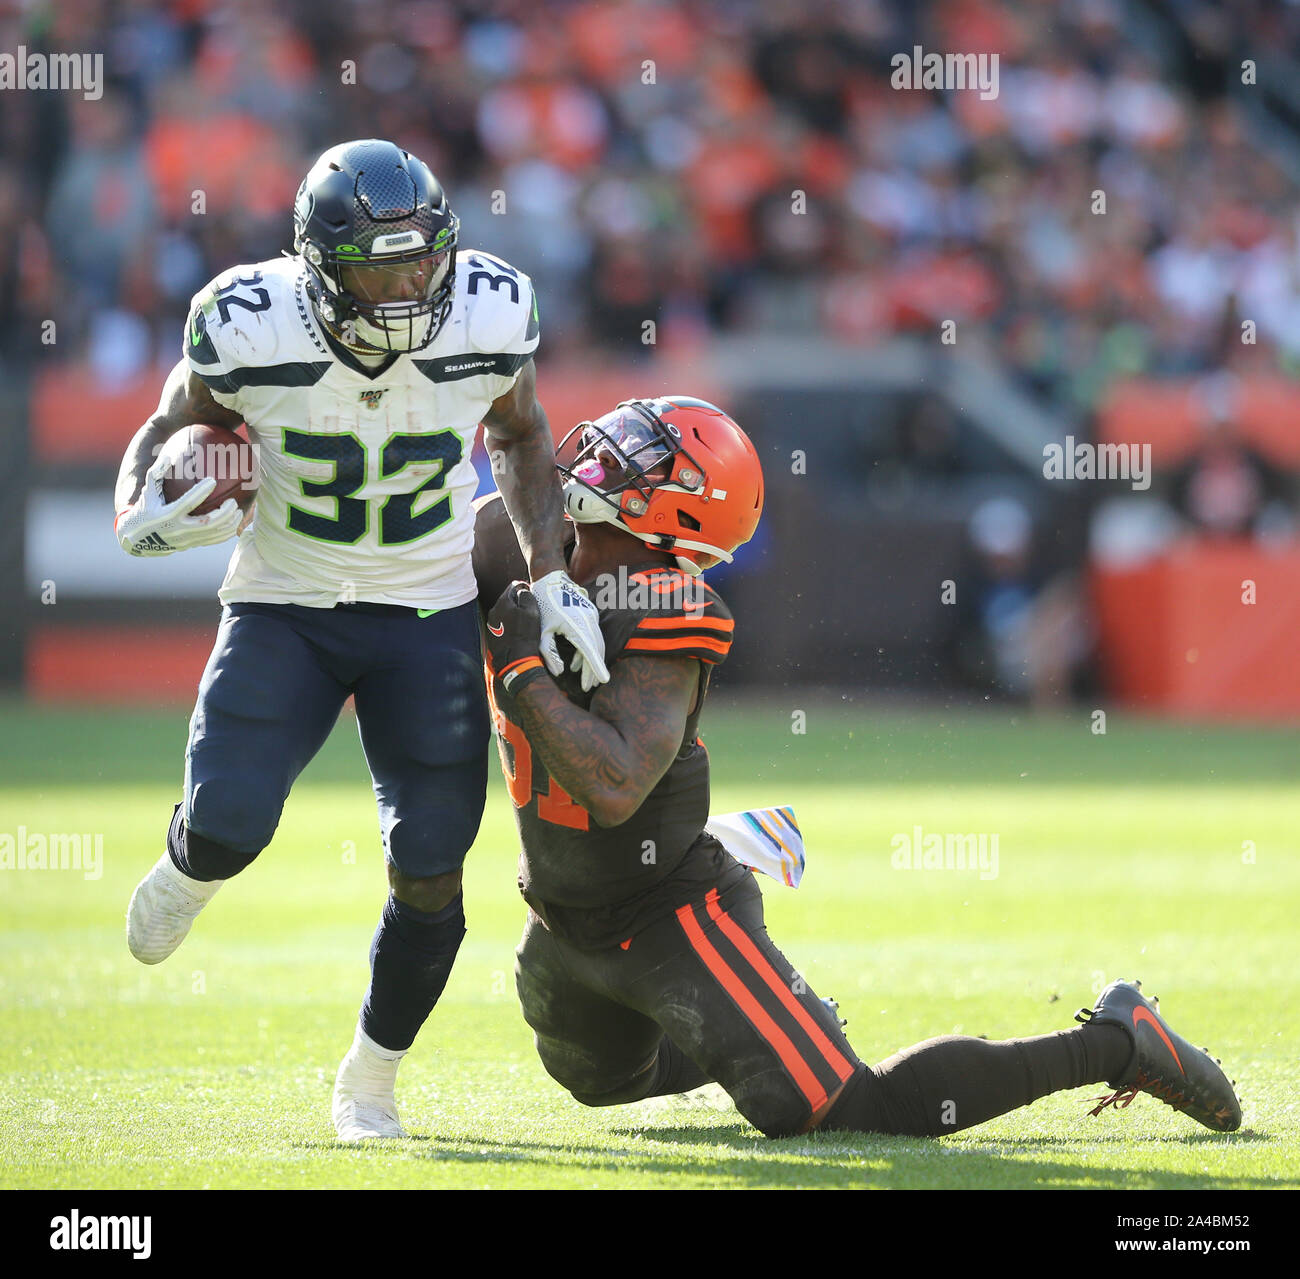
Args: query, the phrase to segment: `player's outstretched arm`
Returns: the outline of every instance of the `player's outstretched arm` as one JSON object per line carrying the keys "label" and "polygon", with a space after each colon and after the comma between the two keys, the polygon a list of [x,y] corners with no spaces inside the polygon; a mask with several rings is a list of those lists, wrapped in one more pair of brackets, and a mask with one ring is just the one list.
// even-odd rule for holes
{"label": "player's outstretched arm", "polygon": [[523,583],[512,583],[489,615],[487,639],[494,670],[503,672],[530,744],[552,777],[603,827],[617,826],[633,815],[670,766],[681,747],[687,718],[698,688],[699,668],[696,658],[625,656],[618,662],[609,681],[597,691],[587,711],[571,701],[551,679],[536,659],[540,622],[536,604]]}
{"label": "player's outstretched arm", "polygon": [[134,435],[124,455],[115,490],[115,530],[124,549],[134,555],[161,555],[192,546],[222,542],[235,533],[243,516],[232,499],[211,513],[196,517],[189,513],[204,502],[215,488],[215,479],[205,478],[169,505],[163,497],[158,457],[163,445],[173,435],[188,426],[201,423],[237,427],[242,421],[239,415],[216,402],[205,385],[182,358],[165,381],[157,412]]}
{"label": "player's outstretched arm", "polygon": [[536,396],[536,367],[531,359],[524,366],[509,393],[494,402],[484,420],[492,468],[507,511],[513,523],[532,581],[566,567],[563,551],[563,508],[559,479],[555,467],[555,443],[544,411]]}
{"label": "player's outstretched arm", "polygon": [[537,398],[535,365],[530,358],[509,393],[494,402],[484,420],[493,471],[526,561],[542,616],[541,654],[551,672],[557,676],[564,670],[554,639],[563,634],[576,649],[571,669],[580,672],[585,691],[609,679],[597,610],[568,576],[563,552],[564,528],[562,494],[556,469],[554,440],[544,411]]}

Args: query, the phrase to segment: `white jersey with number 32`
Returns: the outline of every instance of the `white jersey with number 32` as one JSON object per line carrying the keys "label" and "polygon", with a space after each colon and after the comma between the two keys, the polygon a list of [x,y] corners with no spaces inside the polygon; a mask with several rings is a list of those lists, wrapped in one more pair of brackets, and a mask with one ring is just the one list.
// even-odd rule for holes
{"label": "white jersey with number 32", "polygon": [[370,369],[324,331],[307,301],[305,268],[298,258],[283,258],[227,271],[194,298],[185,340],[186,359],[218,402],[244,418],[258,458],[259,482],[254,520],[239,539],[219,595],[223,602],[256,601],[323,607],[360,600],[440,610],[465,603],[477,594],[471,563],[477,478],[470,456],[477,426],[493,401],[508,392],[538,344],[538,309],[529,277],[489,254],[465,250],[458,254],[453,308],[438,337],[423,350],[395,355]]}

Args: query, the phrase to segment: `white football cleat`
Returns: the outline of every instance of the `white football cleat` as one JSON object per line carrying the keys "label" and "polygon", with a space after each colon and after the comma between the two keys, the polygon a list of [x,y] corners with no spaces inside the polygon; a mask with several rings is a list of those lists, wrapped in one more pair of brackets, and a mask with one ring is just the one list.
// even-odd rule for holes
{"label": "white football cleat", "polygon": [[396,1106],[394,1092],[397,1069],[405,1053],[384,1049],[373,1041],[358,1026],[353,1043],[341,1064],[335,1082],[332,1103],[332,1116],[338,1138],[344,1142],[355,1142],[373,1138],[403,1138],[408,1135],[401,1125]]}
{"label": "white football cleat", "polygon": [[205,881],[194,880],[177,869],[166,851],[151,870],[137,886],[132,896],[127,912],[127,940],[131,953],[140,962],[153,965],[167,958],[183,941],[196,917],[225,881],[221,880]]}

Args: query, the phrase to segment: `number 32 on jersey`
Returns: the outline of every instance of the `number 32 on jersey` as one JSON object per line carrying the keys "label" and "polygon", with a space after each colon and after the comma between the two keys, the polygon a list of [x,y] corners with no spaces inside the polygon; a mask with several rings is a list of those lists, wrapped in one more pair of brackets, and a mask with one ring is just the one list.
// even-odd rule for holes
{"label": "number 32 on jersey", "polygon": [[[333,477],[323,482],[300,480],[303,497],[334,499],[334,515],[323,515],[291,504],[288,511],[288,528],[302,535],[323,541],[354,545],[370,528],[372,503],[354,496],[366,483],[367,461],[363,443],[352,433],[326,436],[284,429],[282,447],[286,455],[334,465]],[[434,499],[430,495],[441,489],[462,456],[462,441],[454,431],[446,430],[430,434],[395,434],[387,440],[380,451],[380,474],[385,478],[397,475],[410,465],[440,463],[438,473],[410,492],[389,497],[378,507],[379,545],[388,546],[412,542],[437,530],[452,517],[450,497]]]}

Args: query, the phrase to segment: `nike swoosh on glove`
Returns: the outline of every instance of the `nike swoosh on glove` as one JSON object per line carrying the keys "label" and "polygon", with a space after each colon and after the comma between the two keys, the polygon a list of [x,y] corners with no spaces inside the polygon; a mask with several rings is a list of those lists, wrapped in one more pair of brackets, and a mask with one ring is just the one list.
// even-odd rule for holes
{"label": "nike swoosh on glove", "polygon": [[515,581],[508,586],[491,610],[487,619],[487,646],[492,668],[508,692],[515,694],[523,684],[546,676],[539,657],[540,625],[538,605],[525,582]]}

